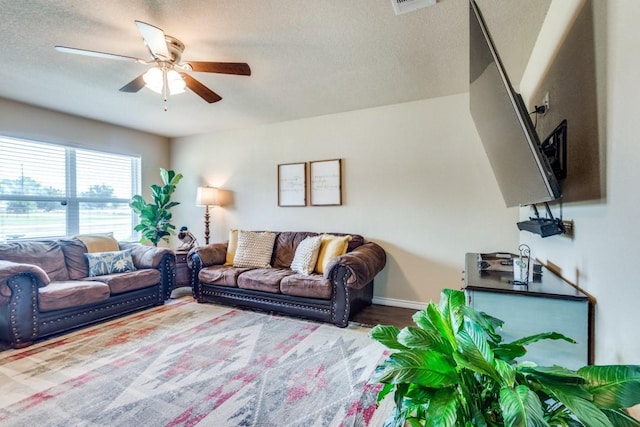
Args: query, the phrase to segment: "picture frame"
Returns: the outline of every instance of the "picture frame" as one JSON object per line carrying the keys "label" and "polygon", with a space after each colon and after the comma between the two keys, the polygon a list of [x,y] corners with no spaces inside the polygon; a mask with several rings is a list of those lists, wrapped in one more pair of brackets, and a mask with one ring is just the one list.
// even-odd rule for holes
{"label": "picture frame", "polygon": [[331,206],[342,205],[342,159],[332,159],[330,160],[310,161],[310,202],[312,206]]}
{"label": "picture frame", "polygon": [[306,162],[299,163],[278,164],[278,206],[284,207],[295,206],[306,206],[307,202],[307,165]]}

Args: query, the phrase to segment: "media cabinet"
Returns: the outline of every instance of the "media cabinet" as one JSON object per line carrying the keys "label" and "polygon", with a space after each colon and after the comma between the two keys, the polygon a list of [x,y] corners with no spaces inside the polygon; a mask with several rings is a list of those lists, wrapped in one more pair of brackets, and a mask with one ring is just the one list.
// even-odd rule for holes
{"label": "media cabinet", "polygon": [[558,332],[573,339],[578,343],[572,344],[562,340],[546,340],[527,345],[527,354],[521,359],[534,362],[541,366],[557,365],[576,370],[581,367],[593,363],[593,324],[594,302],[591,298],[568,283],[548,269],[543,266],[541,275],[536,275],[536,280],[530,280],[528,286],[513,284],[513,272],[508,272],[481,270],[478,267],[478,253],[468,253],[465,258],[464,289],[468,304],[476,310],[484,312],[505,322],[500,332],[506,342],[527,336],[545,332]]}

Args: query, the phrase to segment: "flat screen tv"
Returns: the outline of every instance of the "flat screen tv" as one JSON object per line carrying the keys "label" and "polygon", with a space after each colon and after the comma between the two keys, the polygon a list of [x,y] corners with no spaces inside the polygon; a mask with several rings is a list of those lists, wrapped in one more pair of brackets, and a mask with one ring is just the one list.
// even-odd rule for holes
{"label": "flat screen tv", "polygon": [[504,68],[481,13],[475,1],[470,0],[469,25],[470,60],[470,111],[507,207],[522,206],[551,201],[561,197],[561,188],[547,157],[540,150],[540,141],[521,97],[513,88]]}

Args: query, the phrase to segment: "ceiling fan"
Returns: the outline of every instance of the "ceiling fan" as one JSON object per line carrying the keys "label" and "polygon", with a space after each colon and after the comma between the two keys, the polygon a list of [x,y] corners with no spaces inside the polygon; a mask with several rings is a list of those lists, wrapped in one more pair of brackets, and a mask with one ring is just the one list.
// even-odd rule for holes
{"label": "ceiling fan", "polygon": [[248,63],[198,61],[181,62],[181,58],[185,45],[176,38],[165,34],[163,30],[147,23],[136,20],[135,23],[151,56],[151,60],[145,60],[133,57],[63,46],[54,46],[60,52],[133,62],[154,66],[122,87],[119,91],[135,93],[145,87],[163,95],[166,112],[167,108],[167,96],[184,92],[185,86],[209,103],[218,102],[223,98],[187,73],[187,71],[241,75],[251,76],[251,71]]}

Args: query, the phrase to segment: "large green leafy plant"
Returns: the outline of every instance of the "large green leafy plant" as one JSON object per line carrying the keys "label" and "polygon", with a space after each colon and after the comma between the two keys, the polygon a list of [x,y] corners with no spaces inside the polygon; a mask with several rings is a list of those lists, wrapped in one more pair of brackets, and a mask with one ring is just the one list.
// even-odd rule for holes
{"label": "large green leafy plant", "polygon": [[170,235],[175,234],[175,226],[171,223],[172,215],[169,210],[173,207],[179,204],[179,202],[171,202],[171,196],[175,190],[178,183],[183,177],[181,173],[176,174],[173,170],[167,170],[160,168],[160,174],[164,185],[160,186],[155,184],[151,185],[152,201],[150,202],[145,201],[141,195],[134,195],[129,205],[132,209],[140,218],[140,222],[134,229],[141,232],[141,241],[150,241],[155,247],[162,240],[168,242]]}
{"label": "large green leafy plant", "polygon": [[379,402],[392,391],[395,407],[385,426],[604,426],[640,426],[640,422],[631,417],[625,409],[640,403],[640,365],[587,366],[575,371],[556,366],[542,367],[530,362],[516,362],[527,353],[524,345],[544,339],[572,340],[558,333],[544,333],[505,343],[497,331],[503,322],[484,313],[477,312],[465,304],[465,296],[462,291],[443,290],[439,305],[432,303],[412,317],[417,326],[401,329],[391,326],[378,325],[371,332],[372,337],[394,351],[376,369],[372,381],[385,384],[378,395]]}

